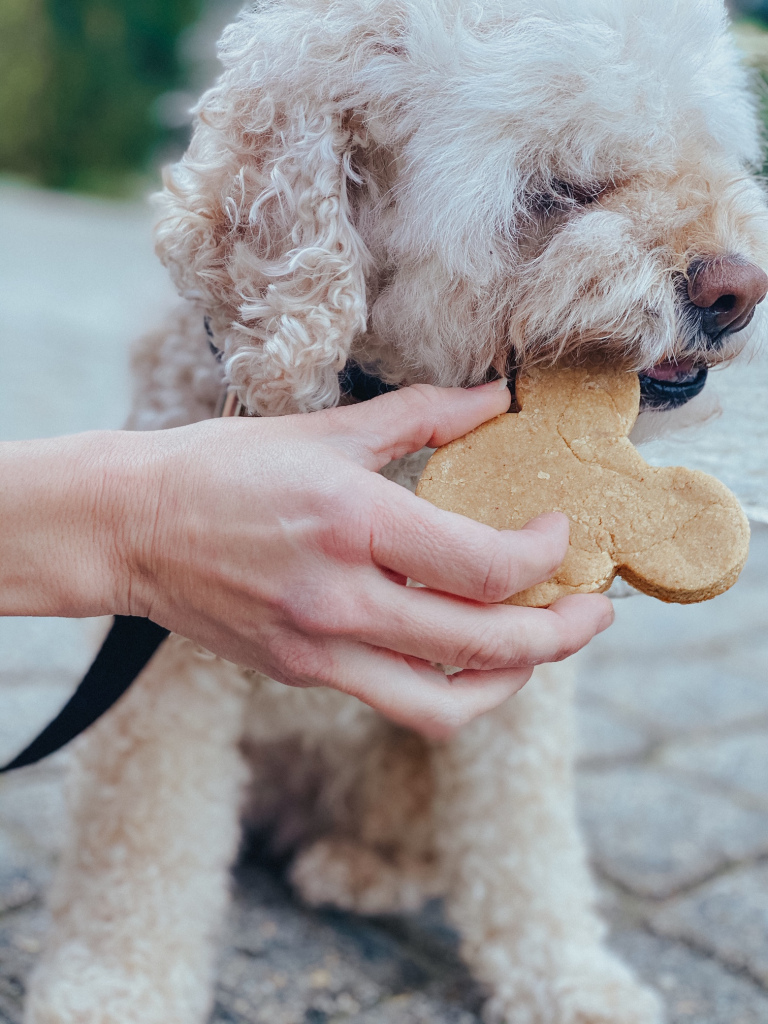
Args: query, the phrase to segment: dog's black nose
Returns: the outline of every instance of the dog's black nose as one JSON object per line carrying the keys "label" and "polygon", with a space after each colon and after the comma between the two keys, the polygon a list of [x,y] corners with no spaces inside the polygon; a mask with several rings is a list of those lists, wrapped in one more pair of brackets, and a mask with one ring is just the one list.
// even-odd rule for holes
{"label": "dog's black nose", "polygon": [[748,325],[753,316],[756,305],[764,299],[768,290],[768,275],[755,264],[733,255],[695,260],[688,268],[687,282],[688,296],[692,304],[700,309],[701,328],[715,342],[722,341],[726,335],[736,333]]}

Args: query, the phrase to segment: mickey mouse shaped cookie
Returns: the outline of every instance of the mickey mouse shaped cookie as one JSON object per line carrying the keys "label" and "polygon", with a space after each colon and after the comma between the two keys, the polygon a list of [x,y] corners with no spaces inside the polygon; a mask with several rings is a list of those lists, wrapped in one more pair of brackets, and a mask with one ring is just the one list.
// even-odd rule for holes
{"label": "mickey mouse shaped cookie", "polygon": [[638,414],[640,394],[637,375],[616,370],[578,367],[559,369],[533,368],[518,375],[516,390],[519,412],[501,415],[436,451],[425,467],[416,493],[438,506],[500,529],[517,529],[542,512],[561,511],[571,520],[570,545],[564,562],[550,580],[511,597],[507,603],[545,607],[564,595],[606,591],[617,574],[637,589],[667,602],[693,603],[721,594],[735,582],[748,556],[749,524],[738,502],[723,484],[707,474],[683,468],[652,468],[627,439]]}

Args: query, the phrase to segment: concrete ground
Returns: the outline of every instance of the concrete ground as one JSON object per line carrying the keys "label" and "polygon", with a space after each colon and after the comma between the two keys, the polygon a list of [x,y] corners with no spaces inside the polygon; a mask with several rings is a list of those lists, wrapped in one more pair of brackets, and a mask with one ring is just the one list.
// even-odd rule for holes
{"label": "concrete ground", "polygon": [[[749,563],[736,587],[714,602],[694,607],[670,607],[641,596],[617,603],[616,625],[596,640],[582,659],[579,692],[580,750],[580,807],[616,949],[665,996],[670,1024],[766,1024],[768,1016],[768,526],[755,526]],[[0,187],[0,435],[2,439],[120,424],[128,401],[125,344],[171,301],[171,292],[150,255],[148,219],[141,209]],[[222,945],[214,1024],[478,1024],[481,995],[457,961],[454,938],[442,922],[438,905],[415,917],[364,919],[306,910],[294,901],[274,868],[246,855],[236,872],[235,899]],[[0,1024],[20,1023],[24,980],[40,949],[46,914],[43,897],[61,832],[64,754],[40,766],[0,780]],[[104,623],[0,618],[0,757],[4,760],[50,718],[83,673]]]}

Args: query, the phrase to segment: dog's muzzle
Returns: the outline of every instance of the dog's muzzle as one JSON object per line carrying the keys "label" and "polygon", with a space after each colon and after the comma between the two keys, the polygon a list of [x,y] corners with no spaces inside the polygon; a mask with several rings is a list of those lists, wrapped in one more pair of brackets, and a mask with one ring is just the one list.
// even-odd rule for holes
{"label": "dog's muzzle", "polygon": [[685,275],[680,274],[677,286],[681,326],[690,343],[690,350],[697,354],[685,359],[664,361],[640,374],[641,408],[645,410],[673,409],[679,407],[698,395],[705,386],[708,374],[707,361],[720,354],[729,337],[747,327],[753,318],[756,307],[768,294],[768,275],[757,265],[739,255],[698,258],[690,263]]}

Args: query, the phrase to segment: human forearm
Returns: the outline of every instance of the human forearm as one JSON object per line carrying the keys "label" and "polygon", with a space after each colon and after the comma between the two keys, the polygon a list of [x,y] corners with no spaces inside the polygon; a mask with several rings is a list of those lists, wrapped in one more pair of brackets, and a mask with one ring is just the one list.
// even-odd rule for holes
{"label": "human forearm", "polygon": [[120,571],[121,555],[116,541],[119,511],[116,495],[130,490],[120,478],[130,466],[123,434],[105,431],[52,439],[1,443],[0,453],[0,615],[84,616],[113,613],[118,609],[122,575]]}

